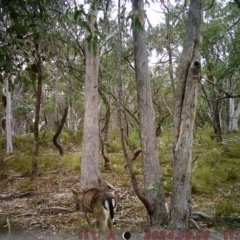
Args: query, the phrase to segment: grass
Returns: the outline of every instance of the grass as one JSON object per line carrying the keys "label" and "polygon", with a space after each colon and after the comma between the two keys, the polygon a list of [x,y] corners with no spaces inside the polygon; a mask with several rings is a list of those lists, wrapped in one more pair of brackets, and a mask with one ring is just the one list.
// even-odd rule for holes
{"label": "grass", "polygon": [[[230,135],[229,140],[222,144],[212,140],[210,136],[212,135],[212,130],[208,125],[204,128],[197,129],[194,135],[193,158],[193,162],[192,167],[193,171],[192,176],[192,194],[194,202],[197,200],[195,211],[202,211],[215,217],[224,216],[229,216],[232,214],[240,214],[239,192],[240,190],[240,149],[239,147],[240,141],[239,137],[240,133],[234,133]],[[159,157],[161,166],[162,178],[162,184],[165,191],[169,193],[171,192],[172,178],[172,129],[166,129],[163,133],[159,141]],[[218,223],[219,227],[222,223]]]}

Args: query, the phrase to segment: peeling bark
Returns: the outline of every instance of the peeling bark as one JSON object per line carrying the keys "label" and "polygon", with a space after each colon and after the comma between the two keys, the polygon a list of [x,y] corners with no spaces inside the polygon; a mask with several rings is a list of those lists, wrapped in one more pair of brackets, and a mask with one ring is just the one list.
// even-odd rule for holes
{"label": "peeling bark", "polygon": [[174,128],[173,159],[173,182],[171,204],[169,226],[169,228],[177,230],[181,229],[183,230],[188,228],[191,214],[191,173],[192,153],[193,133],[197,103],[198,88],[201,76],[201,60],[202,32],[202,22],[203,0],[191,0],[189,10],[188,20],[186,30],[184,44],[179,67],[179,77],[175,97]]}

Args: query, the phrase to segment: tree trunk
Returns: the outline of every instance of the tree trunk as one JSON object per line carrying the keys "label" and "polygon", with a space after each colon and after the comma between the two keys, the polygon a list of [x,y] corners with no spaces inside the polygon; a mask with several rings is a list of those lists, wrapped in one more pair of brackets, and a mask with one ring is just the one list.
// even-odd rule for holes
{"label": "tree trunk", "polygon": [[191,0],[189,10],[185,36],[184,44],[179,67],[179,76],[177,88],[175,94],[174,130],[173,155],[174,158],[173,163],[173,180],[169,228],[177,230],[182,229],[187,229],[189,223],[191,211],[191,174],[192,152],[193,133],[197,102],[198,87],[199,85],[201,73],[201,54],[200,56],[202,41],[202,24],[203,0]]}
{"label": "tree trunk", "polygon": [[101,88],[99,88],[99,93],[107,109],[105,114],[105,118],[104,125],[102,129],[100,134],[102,134],[101,140],[102,144],[102,153],[105,163],[104,167],[106,168],[104,169],[109,169],[110,165],[109,167],[110,162],[107,150],[108,142],[108,135],[110,123],[111,109],[110,104],[105,94]]}
{"label": "tree trunk", "polygon": [[[232,105],[230,107],[230,103],[231,99],[229,98],[227,98],[226,101],[226,107],[225,120],[225,124],[224,133],[225,137],[228,137],[230,130],[231,120],[233,116],[234,112],[234,101],[233,104],[233,108],[231,107]],[[231,92],[232,84],[231,77],[228,81],[228,92]]]}
{"label": "tree trunk", "polygon": [[214,134],[212,138],[218,141],[218,142],[222,142],[222,133],[220,119],[220,113],[219,106],[220,100],[216,99],[215,101],[211,102],[212,114],[212,118]]}
{"label": "tree trunk", "polygon": [[12,135],[12,108],[11,97],[11,93],[9,91],[9,79],[6,79],[6,97],[7,101],[6,110],[6,128],[5,130],[6,134],[7,148],[7,153],[11,153],[13,152]]}
{"label": "tree trunk", "polygon": [[167,216],[165,205],[164,195],[162,187],[160,185],[160,166],[156,140],[155,117],[153,106],[149,75],[147,47],[144,26],[145,13],[143,0],[132,0],[132,8],[133,12],[138,12],[138,19],[133,19],[133,21],[140,21],[142,26],[143,30],[133,28],[134,53],[135,63],[135,68],[137,91],[139,113],[140,131],[142,154],[144,177],[144,186],[145,196],[151,205],[154,206],[154,211],[149,215],[148,222],[148,226],[162,226],[166,222]]}
{"label": "tree trunk", "polygon": [[63,156],[64,155],[64,151],[63,147],[59,144],[58,139],[61,133],[64,126],[64,124],[66,121],[68,113],[68,104],[65,108],[64,113],[62,117],[61,122],[58,124],[55,135],[54,134],[53,141],[54,145],[58,148],[60,156]]}
{"label": "tree trunk", "polygon": [[39,45],[39,36],[35,36],[34,39],[35,48],[37,65],[37,85],[36,100],[36,104],[35,117],[33,131],[34,129],[34,142],[32,152],[32,174],[33,176],[37,175],[38,167],[37,160],[39,148],[39,123],[41,106],[42,90],[42,62],[40,54]]}
{"label": "tree trunk", "polygon": [[230,113],[231,115],[230,110],[230,98],[227,98],[226,101],[226,107],[225,120],[224,133],[225,137],[228,137],[230,130],[230,123],[231,125],[230,120],[231,122],[230,117]]}
{"label": "tree trunk", "polygon": [[[59,124],[59,78],[60,77],[56,76],[55,83],[55,98],[54,113],[54,131],[57,131]],[[58,75],[57,73],[56,75]]]}
{"label": "tree trunk", "polygon": [[175,86],[173,74],[173,69],[172,54],[172,50],[171,43],[172,39],[170,22],[169,18],[170,18],[169,14],[170,16],[169,10],[165,4],[164,3],[165,8],[167,12],[168,13],[165,13],[166,22],[167,30],[167,37],[166,35],[167,41],[167,48],[169,63],[169,74],[171,85],[173,97],[174,97],[175,93]]}
{"label": "tree trunk", "polygon": [[67,83],[67,89],[68,95],[67,99],[69,108],[68,119],[68,128],[70,131],[74,131],[75,130],[74,127],[73,116],[72,101],[72,93],[73,93],[71,81],[68,77],[66,80],[68,81],[66,81]]}
{"label": "tree trunk", "polygon": [[[17,109],[15,108],[13,109],[12,110],[12,135],[19,135],[27,133],[25,131],[24,125],[25,123],[25,115],[21,116],[17,116]],[[14,87],[12,99],[13,99],[12,103],[13,107],[17,101],[18,103],[21,98],[22,100],[23,90],[24,90],[22,84],[23,83],[19,81],[16,83],[14,83]]]}
{"label": "tree trunk", "polygon": [[[85,48],[86,69],[85,84],[85,109],[84,120],[83,137],[82,150],[81,173],[80,184],[82,189],[97,188],[101,186],[102,181],[100,173],[99,147],[99,128],[98,93],[98,84],[99,62],[99,50],[97,49],[95,56],[93,51],[90,47],[91,42],[86,41]],[[91,29],[92,35],[94,35],[95,28],[94,25],[96,22],[96,11],[95,13],[92,11],[89,16],[89,22]],[[92,37],[92,41],[94,41],[93,36]]]}
{"label": "tree trunk", "polygon": [[130,175],[132,184],[135,192],[138,197],[142,202],[147,210],[149,214],[149,215],[153,213],[154,209],[154,208],[147,199],[141,191],[138,185],[136,177],[133,171],[132,162],[133,158],[134,160],[134,155],[131,159],[130,157],[127,150],[126,135],[126,128],[123,126],[126,126],[123,115],[124,114],[123,109],[123,107],[121,103],[122,101],[122,89],[121,68],[121,51],[122,47],[121,24],[121,16],[120,12],[121,6],[121,0],[118,0],[118,41],[117,62],[118,75],[117,80],[118,84],[117,95],[117,108],[119,120],[120,130],[121,136],[121,140],[124,156],[127,162],[127,166],[129,170]]}
{"label": "tree trunk", "polygon": [[[238,122],[240,114],[240,103],[239,101],[237,108],[234,113],[231,126],[230,130],[231,132],[234,131],[238,131]],[[234,101],[234,99],[230,99],[233,101]]]}

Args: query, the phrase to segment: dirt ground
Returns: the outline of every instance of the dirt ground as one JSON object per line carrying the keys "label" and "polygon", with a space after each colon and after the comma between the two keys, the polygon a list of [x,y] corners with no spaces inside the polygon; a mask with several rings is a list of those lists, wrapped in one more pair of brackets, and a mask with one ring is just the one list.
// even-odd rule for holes
{"label": "dirt ground", "polygon": [[[6,179],[0,181],[0,239],[79,239],[89,239],[94,238],[95,229],[93,224],[93,232],[88,232],[87,223],[82,212],[75,211],[75,201],[71,189],[78,189],[79,175],[78,171],[63,173],[59,171],[54,171],[49,173],[45,173],[34,179],[28,176],[8,175]],[[114,192],[118,204],[117,211],[115,215],[114,231],[114,235],[115,239],[125,231],[137,232],[143,232],[143,227],[145,223],[145,213],[144,209],[132,190],[127,187],[120,187],[120,184],[113,187],[120,189]],[[118,178],[123,180],[123,175],[114,173],[103,174],[103,178],[113,179],[116,184]]]}
{"label": "dirt ground", "polygon": [[[151,232],[144,232],[146,222],[145,221],[146,217],[145,209],[132,190],[128,174],[122,173],[103,173],[101,176],[119,190],[114,192],[117,202],[117,209],[113,231],[109,236],[98,236],[93,222],[93,231],[89,232],[87,228],[87,223],[82,213],[75,210],[75,204],[73,195],[71,189],[78,189],[79,175],[78,171],[64,173],[59,171],[45,173],[34,179],[28,176],[20,176],[13,173],[6,176],[6,179],[2,179],[0,183],[0,239],[49,239],[53,240],[58,239],[123,239],[122,234],[127,231],[131,234],[130,239],[137,240],[146,239],[207,239],[223,239],[223,233],[218,233],[190,231],[188,234],[181,232],[156,229],[156,230],[151,229]],[[228,238],[224,239],[230,239],[230,232]]]}

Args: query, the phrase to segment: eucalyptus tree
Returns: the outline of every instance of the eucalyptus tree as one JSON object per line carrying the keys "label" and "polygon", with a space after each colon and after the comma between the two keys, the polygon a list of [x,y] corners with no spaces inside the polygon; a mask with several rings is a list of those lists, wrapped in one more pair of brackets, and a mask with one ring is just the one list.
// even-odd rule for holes
{"label": "eucalyptus tree", "polygon": [[160,184],[160,169],[156,139],[155,119],[150,82],[148,66],[148,57],[144,24],[146,16],[145,15],[144,4],[142,0],[132,0],[133,28],[132,30],[133,34],[134,54],[135,66],[136,81],[139,113],[140,133],[142,157],[143,161],[144,183],[145,196],[148,203],[144,205],[146,206],[149,218],[148,224],[151,226],[162,226],[166,223],[167,217],[163,190]]}
{"label": "eucalyptus tree", "polygon": [[99,148],[99,108],[98,93],[99,85],[98,81],[99,75],[99,66],[101,47],[115,34],[114,31],[108,35],[106,35],[104,29],[100,23],[102,18],[101,17],[98,23],[97,17],[100,9],[105,9],[105,18],[111,1],[89,1],[89,7],[88,14],[85,14],[86,21],[81,22],[86,29],[84,46],[85,66],[85,81],[84,85],[85,95],[85,105],[83,133],[82,153],[81,168],[81,176],[80,183],[82,189],[94,187],[101,187],[103,183],[100,171]]}
{"label": "eucalyptus tree", "polygon": [[99,62],[99,49],[98,40],[96,32],[97,31],[96,27],[98,10],[98,1],[90,3],[90,6],[88,16],[88,22],[89,26],[86,37],[88,40],[85,44],[85,59],[86,63],[85,84],[85,108],[84,119],[83,138],[82,149],[81,172],[81,176],[80,183],[82,189],[87,188],[97,187],[101,186],[102,179],[100,173],[99,148],[99,125],[98,96],[98,84]]}
{"label": "eucalyptus tree", "polygon": [[174,139],[172,151],[173,151],[173,180],[169,226],[171,229],[188,229],[191,213],[191,169],[192,155],[193,133],[197,104],[198,88],[201,78],[201,55],[202,39],[203,17],[203,0],[191,0],[190,2],[183,48],[179,66],[179,72],[177,86],[175,94],[174,121]]}

